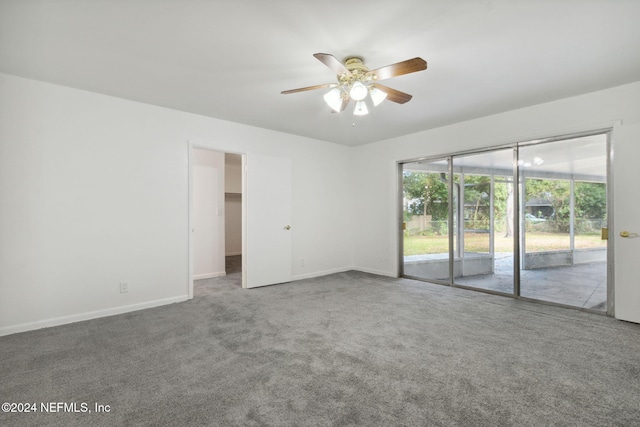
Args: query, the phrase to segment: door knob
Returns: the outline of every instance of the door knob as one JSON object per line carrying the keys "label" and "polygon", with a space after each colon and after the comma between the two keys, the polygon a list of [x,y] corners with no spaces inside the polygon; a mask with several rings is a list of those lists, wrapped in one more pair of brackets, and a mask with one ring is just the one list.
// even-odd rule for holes
{"label": "door knob", "polygon": [[636,233],[625,231],[621,231],[620,234],[621,237],[626,238],[633,238],[638,237],[638,233]]}
{"label": "door knob", "polygon": [[290,230],[291,228],[291,226],[289,225],[287,225],[283,228],[286,230]]}

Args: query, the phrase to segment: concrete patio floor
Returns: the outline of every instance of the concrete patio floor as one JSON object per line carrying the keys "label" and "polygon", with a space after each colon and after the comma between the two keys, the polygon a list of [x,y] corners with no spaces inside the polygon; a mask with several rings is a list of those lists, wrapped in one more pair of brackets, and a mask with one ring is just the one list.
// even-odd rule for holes
{"label": "concrete patio floor", "polygon": [[[607,285],[607,267],[606,262],[593,262],[568,266],[542,268],[531,270],[521,270],[520,294],[524,297],[576,307],[606,311]],[[513,255],[508,253],[495,253],[494,274],[478,275],[455,278],[454,283],[458,285],[513,294]],[[413,277],[410,268],[405,270],[405,274]],[[415,262],[415,256],[404,260],[406,261]]]}

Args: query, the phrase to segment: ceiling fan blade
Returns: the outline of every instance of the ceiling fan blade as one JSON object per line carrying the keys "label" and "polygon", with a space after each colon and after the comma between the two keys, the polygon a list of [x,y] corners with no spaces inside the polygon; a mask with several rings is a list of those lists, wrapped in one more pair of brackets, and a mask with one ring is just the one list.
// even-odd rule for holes
{"label": "ceiling fan blade", "polygon": [[332,55],[323,53],[317,53],[312,55],[320,61],[337,74],[351,74],[349,70],[338,60]]}
{"label": "ceiling fan blade", "polygon": [[330,84],[325,84],[317,85],[306,87],[288,90],[282,91],[281,94],[288,94],[306,91],[319,89],[331,87],[335,87],[337,85],[332,83]]}
{"label": "ceiling fan blade", "polygon": [[373,84],[374,87],[378,89],[387,94],[387,100],[398,103],[403,104],[411,100],[412,96],[408,94],[388,87],[378,84]]}
{"label": "ceiling fan blade", "polygon": [[370,73],[375,76],[376,81],[380,81],[385,79],[415,72],[424,70],[428,67],[426,61],[421,58],[418,57],[411,59],[376,69],[371,71]]}

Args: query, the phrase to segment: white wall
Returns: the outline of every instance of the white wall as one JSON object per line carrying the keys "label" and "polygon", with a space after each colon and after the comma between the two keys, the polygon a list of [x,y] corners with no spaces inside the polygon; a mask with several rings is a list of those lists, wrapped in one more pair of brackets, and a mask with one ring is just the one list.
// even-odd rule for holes
{"label": "white wall", "polygon": [[229,153],[225,153],[225,193],[242,193],[242,159],[240,155]]}
{"label": "white wall", "polygon": [[[614,207],[616,218],[626,207],[624,201],[629,195],[637,194],[637,183],[640,179],[637,162],[640,157],[640,143],[630,138],[616,139],[616,131],[640,123],[640,82],[572,98],[565,99],[435,129],[381,142],[358,147],[353,150],[352,180],[354,200],[361,226],[354,230],[354,266],[359,269],[396,277],[398,270],[398,250],[397,167],[396,162],[426,156],[433,156],[461,151],[614,126],[613,137],[613,149],[625,154],[614,158],[614,171],[615,193]],[[637,279],[623,272],[625,265],[616,262],[616,300],[631,295],[637,284]],[[640,218],[636,218],[636,223],[631,225],[627,219],[624,226],[633,230],[640,230]],[[623,171],[634,171],[635,179],[617,175]],[[635,306],[640,310],[640,299]]]}
{"label": "white wall", "polygon": [[193,247],[193,270],[194,280],[216,277],[225,275],[225,172],[225,154],[217,151],[194,149],[193,154],[192,178],[193,188],[193,215],[194,227],[193,236],[194,240]]}
{"label": "white wall", "polygon": [[[348,147],[242,125],[12,76],[0,74],[0,335],[183,300],[188,297],[188,140],[225,152],[263,154],[291,158],[293,166],[293,277],[300,278],[349,269],[351,256],[351,233],[344,214],[350,197],[343,189],[349,175]],[[120,280],[129,281],[129,293],[119,294]],[[299,257],[305,257],[305,266],[300,266]]]}

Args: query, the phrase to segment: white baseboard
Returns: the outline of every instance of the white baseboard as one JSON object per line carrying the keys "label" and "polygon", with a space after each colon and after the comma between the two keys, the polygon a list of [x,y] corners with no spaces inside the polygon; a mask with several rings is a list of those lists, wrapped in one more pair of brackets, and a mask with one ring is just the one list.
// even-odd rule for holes
{"label": "white baseboard", "polygon": [[351,270],[378,275],[387,277],[396,278],[399,276],[397,274],[393,274],[387,271],[371,269],[358,267],[352,267]]}
{"label": "white baseboard", "polygon": [[353,268],[347,267],[342,267],[344,268],[339,268],[321,271],[310,273],[292,276],[292,280],[300,280],[333,274],[349,271],[354,269]]}
{"label": "white baseboard", "polygon": [[189,299],[187,295],[174,297],[123,306],[88,312],[72,315],[59,317],[32,322],[24,323],[0,328],[0,336],[2,336],[39,329],[57,326],[81,321],[121,314],[134,311],[185,301]]}
{"label": "white baseboard", "polygon": [[226,271],[221,271],[223,272],[217,272],[204,274],[196,275],[193,276],[193,280],[207,279],[212,278],[226,276]]}
{"label": "white baseboard", "polygon": [[365,268],[355,267],[344,267],[340,268],[325,270],[306,274],[296,275],[292,277],[292,281],[306,279],[338,273],[350,271],[358,271],[387,277],[398,278],[397,274],[393,274],[387,271],[377,270]]}

